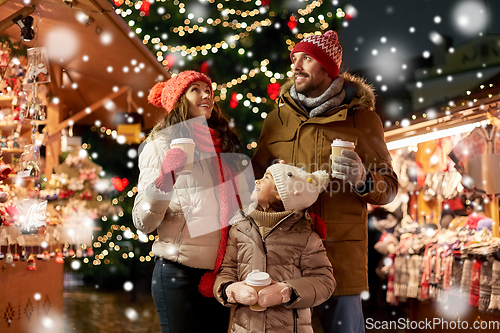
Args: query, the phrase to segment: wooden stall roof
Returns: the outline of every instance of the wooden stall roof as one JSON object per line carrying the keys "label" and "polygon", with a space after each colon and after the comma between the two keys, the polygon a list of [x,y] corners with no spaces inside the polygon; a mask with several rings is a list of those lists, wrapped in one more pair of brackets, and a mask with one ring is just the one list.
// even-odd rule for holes
{"label": "wooden stall roof", "polygon": [[[162,110],[147,103],[147,96],[151,87],[159,80],[165,80],[169,74],[131,29],[115,12],[111,4],[106,0],[33,0],[28,4],[22,0],[0,0],[0,34],[10,36],[12,41],[20,41],[20,28],[15,24],[9,24],[13,19],[8,17],[25,7],[34,7],[34,12],[30,14],[34,19],[33,27],[38,33],[37,41],[22,42],[29,47],[44,46],[53,51],[58,48],[60,56],[50,60],[50,68],[52,76],[50,86],[51,94],[60,98],[61,124],[71,116],[77,124],[93,124],[100,119],[102,126],[116,129],[116,113],[143,108],[144,128],[151,128],[162,115]],[[105,102],[111,97],[116,106],[111,111],[104,107]],[[85,113],[85,109],[90,107],[93,113]],[[82,17],[89,20],[88,24],[82,23]],[[131,103],[126,101],[130,90]],[[72,82],[77,83],[77,89],[72,88]],[[107,71],[110,66],[113,71]]]}

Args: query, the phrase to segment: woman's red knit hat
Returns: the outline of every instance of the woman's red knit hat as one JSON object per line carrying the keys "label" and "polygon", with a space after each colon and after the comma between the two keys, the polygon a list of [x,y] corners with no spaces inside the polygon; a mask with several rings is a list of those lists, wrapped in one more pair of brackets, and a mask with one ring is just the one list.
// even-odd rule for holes
{"label": "woman's red knit hat", "polygon": [[294,47],[290,54],[291,59],[293,60],[292,55],[297,52],[304,52],[316,60],[326,71],[333,80],[338,76],[342,60],[342,48],[339,43],[337,33],[331,30],[321,35],[313,35],[305,38]]}
{"label": "woman's red knit hat", "polygon": [[152,104],[159,107],[163,107],[168,113],[171,112],[176,103],[188,87],[191,84],[196,81],[201,81],[206,82],[209,86],[213,98],[212,82],[205,74],[191,70],[188,70],[171,77],[170,79],[165,82],[159,82],[153,86],[148,96],[148,101]]}

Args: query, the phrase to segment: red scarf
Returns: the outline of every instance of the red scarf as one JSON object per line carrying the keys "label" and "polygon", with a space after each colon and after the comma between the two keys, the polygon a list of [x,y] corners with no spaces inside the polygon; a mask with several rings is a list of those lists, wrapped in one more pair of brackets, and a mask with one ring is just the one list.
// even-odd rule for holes
{"label": "red scarf", "polygon": [[221,236],[216,260],[214,270],[208,272],[203,275],[200,281],[199,288],[200,293],[206,297],[214,297],[213,290],[214,283],[224,258],[227,242],[229,230],[229,222],[237,208],[241,207],[238,196],[232,196],[231,193],[238,193],[237,188],[231,188],[235,182],[225,180],[232,180],[236,175],[224,162],[220,157],[220,153],[222,152],[221,139],[216,131],[206,126],[194,123],[194,140],[198,149],[205,152],[217,154],[217,159],[212,158],[213,164],[213,168],[217,178],[217,185],[220,198],[220,205],[222,221],[222,225],[220,230]]}

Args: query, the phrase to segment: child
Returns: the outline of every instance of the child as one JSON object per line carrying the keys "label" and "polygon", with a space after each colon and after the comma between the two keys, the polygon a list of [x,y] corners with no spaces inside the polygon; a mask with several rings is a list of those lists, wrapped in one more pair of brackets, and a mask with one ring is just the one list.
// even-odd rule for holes
{"label": "child", "polygon": [[[306,211],[317,199],[329,182],[329,175],[324,171],[317,171],[312,174],[293,166],[284,164],[274,164],[268,168],[263,178],[255,181],[255,188],[250,199],[258,204],[257,208],[247,216],[233,218],[224,260],[214,286],[214,295],[224,306],[236,306],[231,332],[313,332],[311,325],[311,308],[325,302],[332,294],[336,285],[331,264],[319,235],[314,230],[314,222]],[[272,279],[271,284],[258,292],[243,282],[248,274],[256,269],[269,274]],[[249,306],[256,303],[268,309],[261,312],[252,311]]]}

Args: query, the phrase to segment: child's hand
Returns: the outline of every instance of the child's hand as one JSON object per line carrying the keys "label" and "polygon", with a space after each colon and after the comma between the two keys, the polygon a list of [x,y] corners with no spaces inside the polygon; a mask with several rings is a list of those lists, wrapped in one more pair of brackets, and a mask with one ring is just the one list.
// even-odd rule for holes
{"label": "child's hand", "polygon": [[226,289],[226,293],[227,299],[229,303],[237,303],[247,305],[252,305],[257,303],[258,297],[257,292],[251,287],[247,285],[243,282],[236,282],[229,285]]}
{"label": "child's hand", "polygon": [[258,302],[260,306],[265,307],[269,307],[280,304],[285,303],[290,301],[292,290],[292,288],[283,282],[279,283],[273,280],[271,284],[258,292],[259,300]]}

